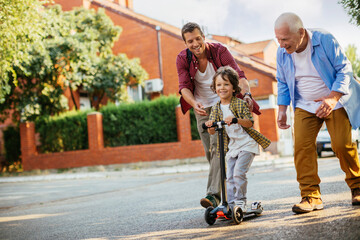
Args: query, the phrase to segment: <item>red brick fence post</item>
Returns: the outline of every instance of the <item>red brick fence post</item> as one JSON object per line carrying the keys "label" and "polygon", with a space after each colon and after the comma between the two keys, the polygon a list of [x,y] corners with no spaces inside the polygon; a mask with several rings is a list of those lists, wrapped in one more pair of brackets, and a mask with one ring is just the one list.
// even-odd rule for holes
{"label": "red brick fence post", "polygon": [[37,154],[35,139],[35,123],[33,122],[24,122],[20,123],[20,138],[21,150],[22,164],[26,166],[28,163],[30,157]]}
{"label": "red brick fence post", "polygon": [[184,115],[183,114],[180,106],[177,106],[176,109],[176,117],[177,131],[178,141],[182,143],[187,143],[191,142],[192,138],[191,137],[191,131],[190,116],[189,112]]}
{"label": "red brick fence post", "polygon": [[104,148],[103,131],[103,121],[102,123],[103,118],[101,113],[99,112],[92,112],[87,115],[88,132],[88,136],[89,150],[94,151],[102,150]]}

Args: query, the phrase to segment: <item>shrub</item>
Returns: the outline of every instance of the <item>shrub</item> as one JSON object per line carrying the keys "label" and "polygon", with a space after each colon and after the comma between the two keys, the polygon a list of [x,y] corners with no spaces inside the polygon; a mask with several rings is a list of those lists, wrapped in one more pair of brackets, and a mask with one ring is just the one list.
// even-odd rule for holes
{"label": "shrub", "polygon": [[51,152],[60,152],[64,151],[77,150],[88,149],[88,142],[87,119],[87,115],[90,111],[72,111],[64,113],[58,116],[50,117],[43,117],[35,122],[36,126],[36,131],[40,133],[41,149],[40,147],[42,153]]}
{"label": "shrub", "polygon": [[[104,146],[109,147],[158,143],[177,142],[177,130],[175,109],[179,102],[178,97],[174,96],[163,96],[151,101],[146,101],[128,104],[122,104],[118,106],[111,103],[101,108],[100,111],[103,116]],[[36,121],[36,130],[40,135],[41,146],[40,150],[44,153],[49,152],[58,152],[74,150],[88,149],[87,114],[93,110],[87,111],[73,111],[53,117],[43,117]],[[195,130],[197,135],[196,124],[195,120]]]}
{"label": "shrub", "polygon": [[9,168],[8,167],[16,162],[20,161],[21,150],[20,149],[20,136],[19,127],[10,126],[4,130],[3,134],[4,142],[5,154],[5,158],[6,162],[5,163],[5,167]]}
{"label": "shrub", "polygon": [[137,103],[127,104],[123,104],[116,106],[113,104],[107,105],[99,110],[103,115],[104,145],[112,147],[119,146],[145,144],[172,142],[177,142],[177,133],[175,109],[179,101],[177,96],[163,96],[151,101],[145,101]]}

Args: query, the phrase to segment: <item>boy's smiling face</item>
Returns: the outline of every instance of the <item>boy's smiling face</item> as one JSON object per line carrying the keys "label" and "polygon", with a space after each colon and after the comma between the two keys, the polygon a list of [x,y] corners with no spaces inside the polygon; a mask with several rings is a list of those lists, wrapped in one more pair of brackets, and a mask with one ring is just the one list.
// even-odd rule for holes
{"label": "boy's smiling face", "polygon": [[227,78],[227,76],[222,77],[221,74],[217,76],[215,80],[215,87],[216,93],[220,98],[222,103],[229,103],[235,91],[232,84],[231,83]]}

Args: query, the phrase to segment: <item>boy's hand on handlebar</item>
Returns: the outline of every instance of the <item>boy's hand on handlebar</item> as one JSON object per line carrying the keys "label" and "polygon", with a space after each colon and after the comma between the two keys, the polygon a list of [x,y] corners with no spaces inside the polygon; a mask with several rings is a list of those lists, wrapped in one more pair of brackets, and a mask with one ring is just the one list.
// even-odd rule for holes
{"label": "boy's hand on handlebar", "polygon": [[205,122],[205,124],[207,127],[211,127],[213,123],[213,121],[209,120],[210,121]]}
{"label": "boy's hand on handlebar", "polygon": [[224,121],[229,127],[233,122],[233,118],[235,117],[231,116],[229,116],[225,118]]}
{"label": "boy's hand on handlebar", "polygon": [[209,134],[211,134],[211,135],[215,133],[215,131],[214,127],[210,127],[213,125],[213,121],[209,120],[210,121],[205,122],[205,125],[210,128],[207,129]]}

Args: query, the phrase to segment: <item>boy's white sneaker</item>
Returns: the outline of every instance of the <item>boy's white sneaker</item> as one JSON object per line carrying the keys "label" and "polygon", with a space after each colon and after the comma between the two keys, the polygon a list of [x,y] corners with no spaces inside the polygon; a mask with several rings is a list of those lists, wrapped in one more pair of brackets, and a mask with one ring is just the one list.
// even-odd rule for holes
{"label": "boy's white sneaker", "polygon": [[245,213],[247,211],[246,202],[242,200],[237,200],[233,203],[235,203],[235,206],[237,206],[241,208],[243,213]]}

